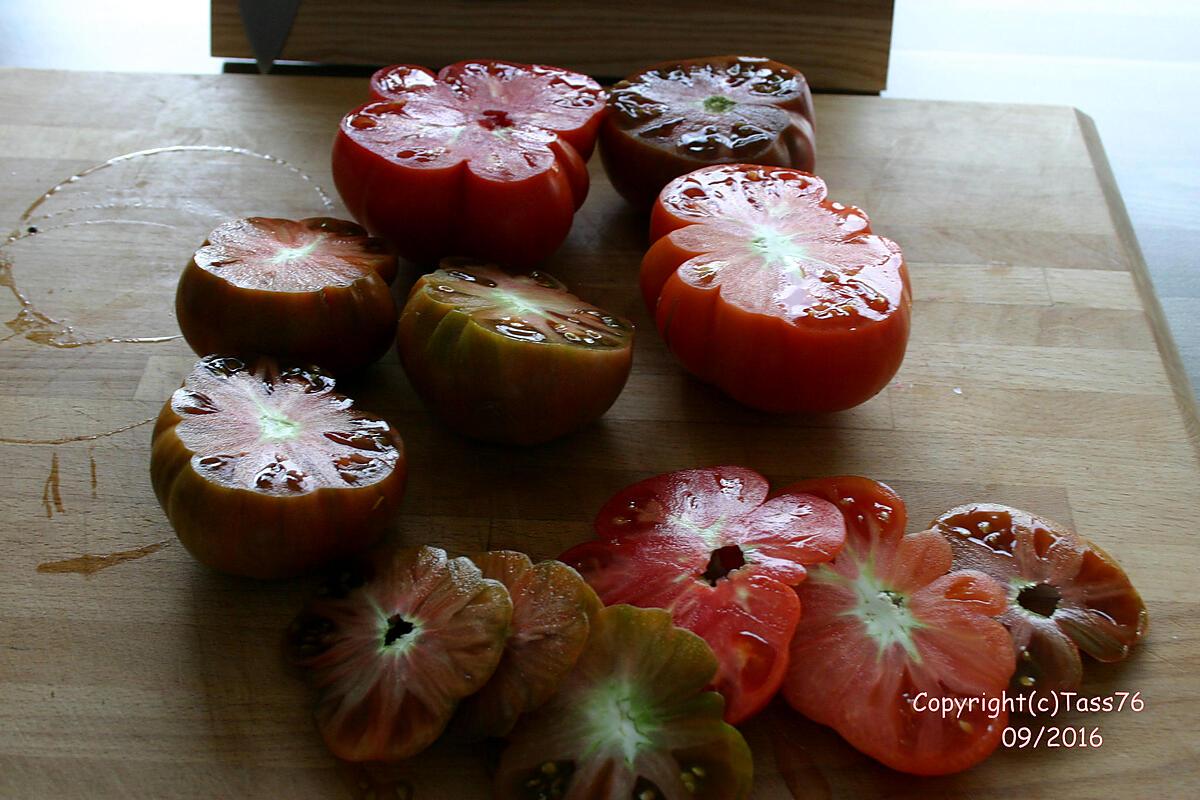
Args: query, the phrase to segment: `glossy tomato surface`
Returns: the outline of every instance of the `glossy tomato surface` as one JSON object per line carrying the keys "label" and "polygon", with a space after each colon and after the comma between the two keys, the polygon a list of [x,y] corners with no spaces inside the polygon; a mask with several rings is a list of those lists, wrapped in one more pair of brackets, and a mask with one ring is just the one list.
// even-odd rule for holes
{"label": "glossy tomato surface", "polygon": [[288,629],[287,652],[293,662],[304,670],[318,694],[315,714],[323,739],[335,755],[349,761],[392,761],[412,757],[430,745],[444,730],[460,700],[486,684],[501,659],[513,607],[504,585],[483,577],[479,569],[466,557],[449,558],[442,549],[431,547],[398,548],[383,546],[358,562],[344,566],[323,583]]}
{"label": "glossy tomato surface", "polygon": [[534,266],[552,253],[565,238],[588,189],[586,160],[593,147],[604,103],[602,87],[586,76],[553,67],[494,61],[466,61],[449,66],[435,74],[421,67],[398,65],[377,72],[371,83],[376,100],[344,116],[335,141],[332,160],[333,176],[340,195],[355,218],[373,232],[390,240],[403,256],[423,263],[448,255],[472,255],[514,266]]}
{"label": "glossy tomato surface", "polygon": [[[1000,742],[1008,717],[999,701],[1015,668],[1012,644],[999,618],[1006,606],[1004,586],[977,570],[953,570],[950,544],[935,530],[905,535],[906,513],[902,500],[886,485],[861,477],[840,477],[800,482],[785,491],[810,493],[836,504],[848,525],[845,547],[831,562],[817,566],[796,590],[805,609],[792,641],[790,664],[782,692],[791,705],[816,722],[830,726],[856,748],[893,769],[923,775],[945,774],[965,770],[987,757]],[[942,715],[939,703],[962,701],[962,710]]]}
{"label": "glossy tomato surface", "polygon": [[417,281],[402,312],[397,335],[399,355],[409,379],[426,406],[450,428],[470,437],[503,443],[536,444],[562,436],[599,418],[614,402],[624,386],[632,364],[633,324],[588,304],[567,291],[564,285],[543,272],[512,276],[494,266],[467,259],[445,259],[440,268]]}
{"label": "glossy tomato surface", "polygon": [[608,501],[595,519],[598,539],[578,545],[560,557],[577,568],[605,602],[668,609],[676,624],[702,636],[712,648],[720,666],[713,685],[726,699],[726,720],[736,724],[760,710],[777,692],[787,667],[787,649],[802,609],[792,588],[805,579],[808,566],[830,560],[842,546],[846,526],[834,505],[818,497],[800,492],[784,492],[768,499],[768,480],[751,469],[723,466],[662,474],[625,488]]}
{"label": "glossy tomato surface", "polygon": [[805,77],[792,67],[764,58],[744,56],[720,56],[707,58],[664,62],[640,71],[617,83],[610,92],[600,136],[600,153],[613,186],[632,204],[647,208],[670,180],[704,166],[719,163],[751,163],[791,167],[811,172],[815,164],[815,138],[812,99]]}
{"label": "glossy tomato surface", "polygon": [[300,364],[313,364],[338,374],[350,372],[372,363],[386,352],[394,335],[397,311],[388,285],[396,275],[397,259],[381,239],[371,237],[355,223],[329,218],[291,220],[256,217],[225,222],[213,231],[182,272],[176,295],[176,313],[183,336],[199,356],[217,353],[250,357],[265,355]]}
{"label": "glossy tomato surface", "polygon": [[831,412],[857,406],[883,389],[899,368],[906,349],[910,323],[911,294],[905,261],[897,244],[872,233],[869,220],[860,209],[829,200],[822,179],[791,169],[745,165],[720,165],[699,170],[670,182],[654,206],[651,223],[652,245],[641,263],[642,294],[666,343],[687,370],[748,406],[772,412]]}
{"label": "glossy tomato surface", "polygon": [[1016,690],[1069,691],[1078,690],[1083,676],[1080,649],[1101,662],[1122,661],[1143,636],[1149,623],[1146,607],[1124,571],[1112,557],[1090,541],[1059,524],[1018,509],[996,504],[976,503],[949,510],[934,520],[931,527],[944,535],[953,547],[955,567],[981,570],[1000,581],[1008,591],[1008,607],[1000,619],[1011,632],[1017,656]]}
{"label": "glossy tomato surface", "polygon": [[354,408],[350,399],[334,392],[334,380],[324,373],[306,368],[281,368],[267,358],[249,364],[235,358],[211,356],[200,360],[162,409],[153,433],[150,472],[156,496],[181,542],[198,561],[224,572],[258,578],[283,578],[311,571],[330,561],[356,554],[378,541],[395,518],[405,486],[406,458],[400,435],[384,420]]}
{"label": "glossy tomato surface", "polygon": [[750,793],[753,766],[749,747],[737,729],[721,720],[722,702],[719,694],[705,690],[717,667],[711,651],[699,636],[674,626],[667,611],[614,604],[596,613],[585,649],[559,691],[541,709],[519,722],[502,757],[495,777],[496,800],[744,800]]}

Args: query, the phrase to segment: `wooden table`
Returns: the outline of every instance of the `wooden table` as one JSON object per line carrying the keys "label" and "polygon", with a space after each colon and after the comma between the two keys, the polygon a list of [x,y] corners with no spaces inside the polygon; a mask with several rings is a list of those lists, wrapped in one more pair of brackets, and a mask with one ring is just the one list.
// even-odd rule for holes
{"label": "wooden table", "polygon": [[[591,195],[551,270],[585,297],[640,324],[635,371],[623,396],[602,422],[565,441],[526,451],[467,444],[427,419],[391,353],[348,391],[396,423],[410,448],[411,482],[397,537],[460,550],[509,546],[547,557],[588,536],[591,516],[612,491],[651,473],[718,462],[751,465],[778,482],[821,474],[862,473],[889,482],[907,498],[915,525],[962,501],[1009,502],[1074,525],[1122,561],[1150,606],[1151,634],[1128,664],[1087,667],[1087,694],[1141,691],[1145,711],[1016,720],[1017,724],[1099,727],[1105,743],[1098,749],[1006,750],[966,774],[935,780],[911,779],[872,765],[827,732],[775,707],[745,729],[757,756],[756,798],[890,796],[1185,797],[1200,792],[1196,520],[1200,515],[1200,425],[1091,122],[1067,109],[820,96],[818,165],[835,198],[859,204],[906,250],[916,294],[912,343],[902,371],[883,394],[854,411],[820,418],[770,417],[744,410],[682,375],[657,338],[634,290],[645,225],[616,198],[596,164]],[[19,238],[0,249],[0,281],[17,288],[0,299],[11,333],[0,345],[0,728],[0,797],[351,797],[482,798],[492,754],[446,744],[411,765],[385,771],[340,765],[325,751],[310,720],[308,691],[279,663],[279,636],[307,588],[305,581],[268,585],[218,576],[196,565],[176,542],[153,497],[147,476],[149,421],[194,359],[176,334],[171,302],[178,271],[211,226],[235,214],[325,214],[329,145],[335,123],[366,92],[358,80],[0,71],[0,219]],[[25,210],[57,182],[122,154],[161,149],[89,172]]]}

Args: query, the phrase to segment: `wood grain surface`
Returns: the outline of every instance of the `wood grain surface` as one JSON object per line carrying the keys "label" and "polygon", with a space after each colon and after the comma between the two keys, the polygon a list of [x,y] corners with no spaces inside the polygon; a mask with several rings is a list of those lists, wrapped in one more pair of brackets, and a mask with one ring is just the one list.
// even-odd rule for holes
{"label": "wood grain surface", "polygon": [[[899,375],[881,395],[853,411],[816,418],[766,416],[743,409],[683,375],[664,349],[638,299],[635,281],[646,225],[617,199],[595,163],[592,191],[564,248],[547,267],[586,298],[639,323],[634,372],[624,394],[603,421],[564,441],[529,450],[472,445],[428,419],[391,354],[346,390],[396,423],[409,448],[411,480],[396,538],[459,550],[510,547],[547,557],[590,535],[589,521],[604,499],[629,482],[665,470],[720,463],[754,466],[775,481],[856,472],[892,483],[908,501],[914,526],[970,499],[1007,502],[1073,525],[1122,561],[1149,605],[1151,633],[1129,662],[1108,667],[1088,662],[1085,693],[1141,692],[1145,711],[1014,719],[1014,725],[1099,728],[1099,749],[1006,749],[967,773],[929,781],[902,776],[866,761],[828,732],[777,706],[744,728],[756,756],[756,800],[818,797],[1193,797],[1200,793],[1197,556],[1200,478],[1194,408],[1179,384],[1178,364],[1093,130],[1071,109],[818,97],[818,166],[834,198],[860,205],[907,253],[916,299],[910,352]],[[148,479],[149,421],[194,360],[177,334],[171,310],[175,280],[191,251],[220,219],[242,214],[327,214],[328,152],[336,121],[366,93],[361,80],[235,76],[173,77],[0,70],[0,195],[0,221],[14,238],[0,249],[0,312],[11,323],[0,348],[0,798],[483,798],[497,751],[446,743],[408,765],[385,769],[340,765],[325,750],[311,722],[309,692],[280,662],[280,636],[310,583],[263,584],[220,576],[197,566],[177,543],[153,497]]]}
{"label": "wood grain surface", "polygon": [[[467,58],[482,57],[558,65],[606,77],[620,77],[657,61],[733,52],[769,56],[801,69],[814,88],[875,93],[885,88],[892,23],[893,0],[760,0],[751,8],[718,0],[691,0],[685,6],[662,0],[611,0],[599,4],[573,0],[451,0],[434,3],[392,0],[303,0],[280,59],[345,64],[415,63],[440,66]],[[254,56],[243,28],[237,0],[212,0],[211,51],[213,56],[250,58]]]}

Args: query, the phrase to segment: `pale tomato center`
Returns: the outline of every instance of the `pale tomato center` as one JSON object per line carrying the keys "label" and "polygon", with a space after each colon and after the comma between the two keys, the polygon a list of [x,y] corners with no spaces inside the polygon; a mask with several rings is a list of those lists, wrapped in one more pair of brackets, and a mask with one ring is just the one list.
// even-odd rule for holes
{"label": "pale tomato center", "polygon": [[298,422],[288,417],[277,409],[260,405],[260,419],[261,439],[265,441],[283,441],[296,438],[302,430]]}
{"label": "pale tomato center", "polygon": [[902,593],[892,590],[874,575],[869,564],[860,564],[856,578],[848,579],[827,568],[817,570],[818,579],[831,579],[845,584],[853,594],[854,601],[852,607],[843,613],[855,617],[861,621],[868,637],[876,643],[878,658],[895,645],[899,645],[914,662],[921,662],[921,656],[913,638],[913,632],[925,625],[914,617],[908,606],[908,598]]}
{"label": "pale tomato center", "polygon": [[653,738],[661,726],[646,706],[636,686],[627,681],[612,680],[598,687],[585,710],[589,740],[593,743],[593,748],[602,752],[620,754],[629,765],[635,764],[640,750],[653,747]]}
{"label": "pale tomato center", "polygon": [[706,111],[713,113],[722,113],[730,110],[737,105],[736,101],[722,95],[713,95],[703,100],[703,106]]}
{"label": "pale tomato center", "polygon": [[290,263],[302,260],[311,255],[319,245],[321,240],[319,238],[315,238],[306,244],[296,247],[286,248],[282,248],[269,260],[273,264],[279,264]]}

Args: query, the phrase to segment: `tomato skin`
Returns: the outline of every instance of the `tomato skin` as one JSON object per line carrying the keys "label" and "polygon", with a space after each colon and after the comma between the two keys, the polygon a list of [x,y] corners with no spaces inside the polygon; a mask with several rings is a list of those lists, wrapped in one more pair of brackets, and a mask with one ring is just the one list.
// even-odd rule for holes
{"label": "tomato skin", "polygon": [[[487,162],[490,151],[453,152],[453,157],[431,165],[391,158],[358,139],[354,119],[393,107],[399,114],[408,89],[387,88],[377,74],[372,86],[378,101],[364,105],[344,117],[333,145],[332,170],[337,190],[353,216],[372,232],[389,240],[405,258],[424,264],[446,255],[470,255],[517,267],[535,266],[556,250],[568,234],[575,211],[586,198],[588,183],[586,158],[593,147],[600,116],[599,86],[585,77],[557,70],[579,82],[580,108],[567,120],[540,118],[538,109],[522,105],[538,101],[513,88],[515,99],[498,98],[485,113],[503,113],[523,130],[539,131],[550,138],[545,146],[552,155],[547,167],[519,177],[500,178],[484,175],[471,164]],[[469,80],[483,69],[503,73],[518,83],[526,73],[536,79],[551,68],[496,62],[463,62],[443,69],[437,76],[415,67],[393,67],[383,71],[408,70],[410,77],[418,70],[431,81],[412,90],[418,94],[440,90],[447,81]],[[462,102],[468,118],[474,111],[471,101],[452,98],[447,103]],[[439,129],[429,128],[431,141]],[[542,128],[538,123],[559,127]]]}
{"label": "tomato skin", "polygon": [[223,485],[205,476],[196,468],[197,452],[186,444],[177,431],[184,418],[166,401],[153,430],[149,471],[155,494],[183,546],[202,564],[226,573],[266,580],[291,577],[312,571],[328,563],[360,553],[381,539],[396,517],[406,484],[407,470],[403,444],[397,432],[388,425],[381,434],[400,454],[394,468],[382,480],[359,487],[320,488],[299,496],[281,496]]}
{"label": "tomato skin", "polygon": [[[611,184],[628,202],[640,208],[648,208],[663,187],[676,177],[710,164],[742,162],[790,167],[812,172],[815,165],[815,140],[811,94],[804,76],[789,66],[767,59],[728,55],[658,63],[632,74],[613,88],[599,136],[600,154]],[[638,135],[639,120],[625,113],[617,99],[621,91],[637,92],[639,85],[658,72],[701,73],[719,78],[714,88],[720,89],[720,77],[728,69],[753,69],[785,77],[794,87],[777,97],[755,96],[739,89],[741,75],[725,88],[733,95],[744,94],[741,100],[779,110],[781,118],[755,136],[755,144],[747,148],[720,148],[713,152],[689,153],[681,147],[680,134]],[[698,108],[690,86],[679,82],[674,90],[670,81],[661,85],[659,100],[667,109],[662,116],[673,115],[686,121],[677,129],[689,134],[711,122],[720,125],[721,118],[708,116]]]}
{"label": "tomato skin", "polygon": [[397,347],[405,373],[428,409],[456,432],[485,441],[525,445],[540,444],[573,432],[604,415],[623,389],[632,365],[632,325],[620,320],[628,337],[622,347],[584,351],[563,345],[515,341],[477,323],[472,317],[438,298],[431,291],[444,273],[441,269],[417,281],[402,312],[397,330]]}
{"label": "tomato skin", "polygon": [[[805,173],[741,165],[703,169],[675,181],[665,188],[651,215],[651,245],[641,265],[640,286],[645,302],[669,348],[688,371],[752,408],[778,413],[820,413],[844,410],[865,402],[886,387],[903,362],[911,325],[911,294],[907,268],[898,247],[887,240],[872,236],[865,215],[859,209],[823,200],[824,184]],[[851,323],[839,319],[789,319],[772,309],[759,306],[752,309],[725,299],[716,283],[703,287],[684,275],[684,268],[695,259],[716,258],[692,241],[702,235],[729,248],[750,244],[736,234],[719,230],[721,218],[682,217],[672,206],[691,177],[710,182],[715,175],[757,172],[768,176],[783,174],[801,176],[819,185],[820,203],[797,196],[796,203],[815,205],[829,218],[861,220],[862,226],[847,241],[875,240],[879,251],[890,251],[889,262],[878,269],[893,286],[894,302],[885,313],[869,316],[856,315]]]}
{"label": "tomato skin", "polygon": [[[196,263],[202,249],[188,263],[180,277],[175,300],[176,318],[186,341],[199,356],[216,353],[253,357],[267,355],[295,363],[314,364],[339,375],[356,371],[378,360],[389,349],[395,330],[397,311],[388,283],[396,276],[396,256],[380,257],[377,266],[346,285],[327,285],[316,289],[288,291],[244,287],[221,277]],[[379,240],[366,240],[365,231],[352,223],[312,218],[289,224],[299,227],[314,222],[336,227],[339,234],[363,238],[364,255],[368,246],[383,245]]]}
{"label": "tomato skin", "polygon": [[[790,667],[782,691],[789,704],[813,720],[832,727],[853,746],[895,770],[921,775],[942,775],[967,769],[990,755],[1000,743],[1008,714],[999,702],[1015,667],[1014,652],[999,618],[1006,608],[1004,587],[980,571],[952,569],[950,544],[935,530],[905,535],[906,514],[902,500],[887,486],[865,478],[849,476],[799,482],[787,490],[807,492],[835,503],[846,518],[848,534],[845,548],[833,561],[815,568],[807,581],[796,588],[805,610],[792,643]],[[960,714],[930,710],[930,699],[974,701]]]}

